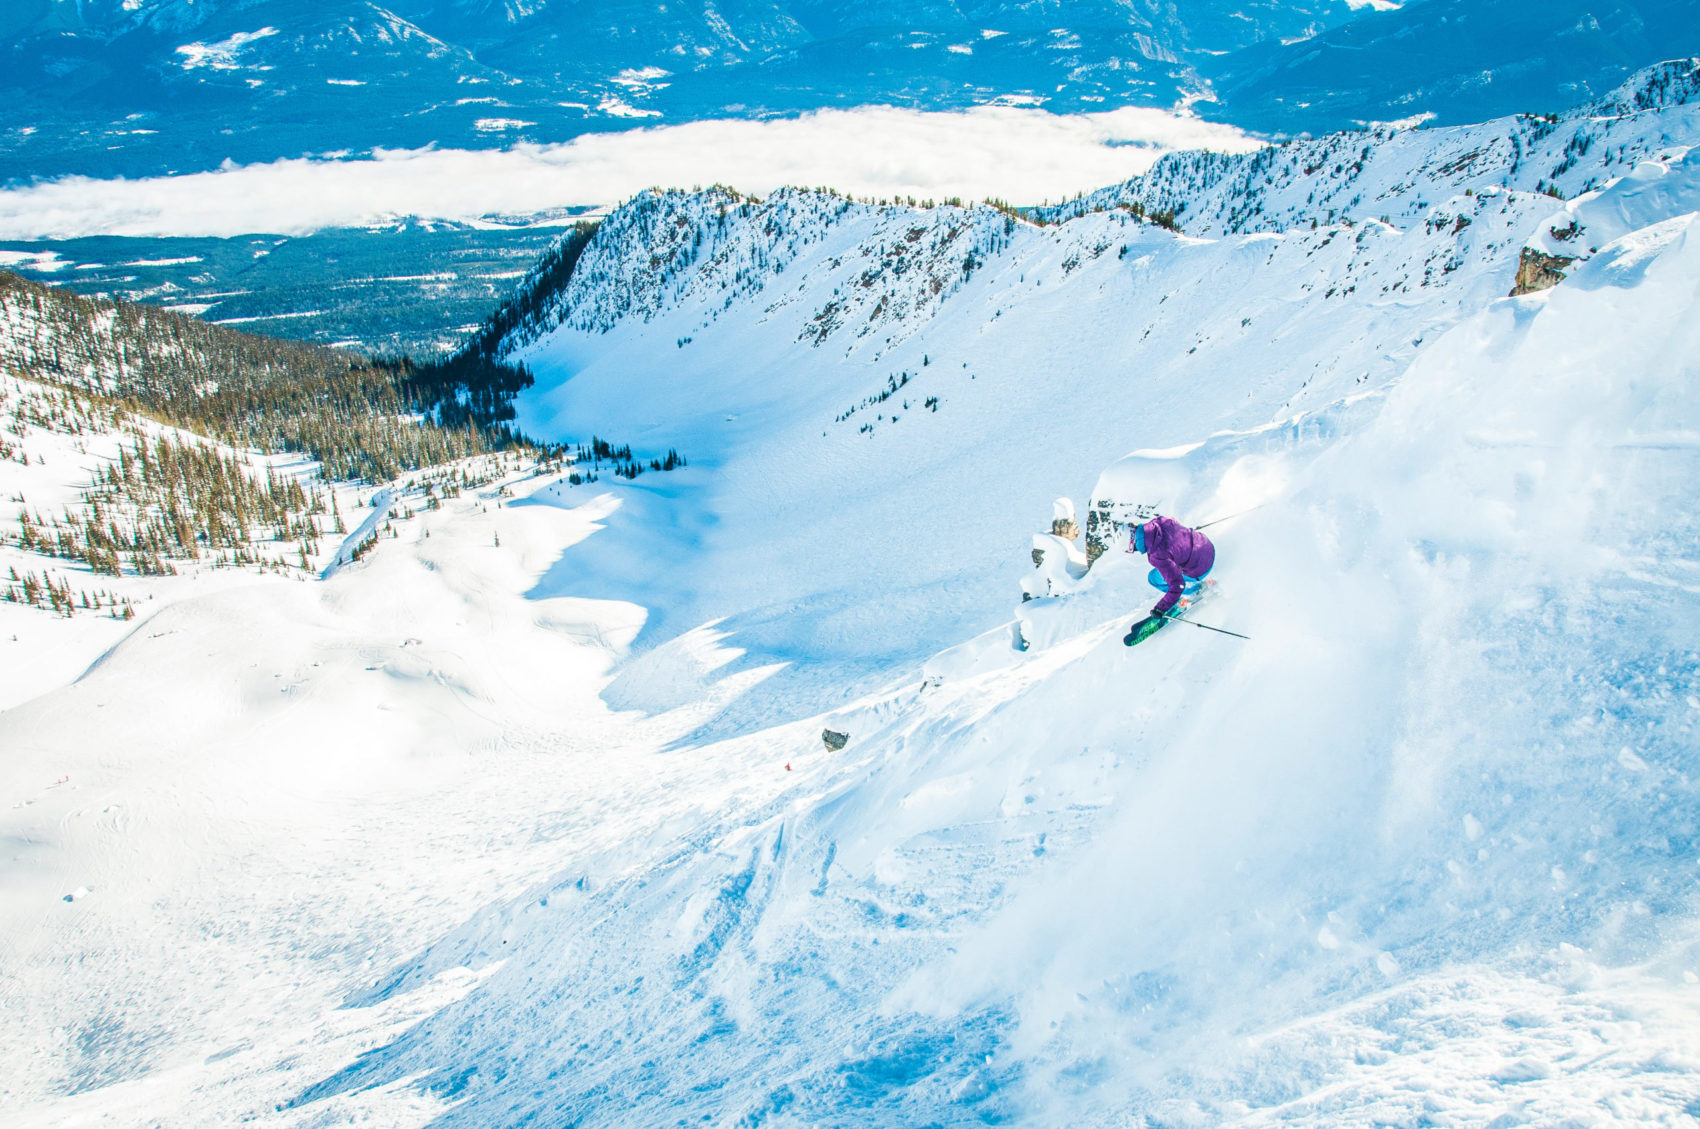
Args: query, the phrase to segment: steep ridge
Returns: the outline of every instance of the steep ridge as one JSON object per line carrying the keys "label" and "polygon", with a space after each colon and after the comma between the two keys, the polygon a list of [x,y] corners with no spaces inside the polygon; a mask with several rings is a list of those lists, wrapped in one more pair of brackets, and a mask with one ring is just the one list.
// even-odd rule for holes
{"label": "steep ridge", "polygon": [[1404,226],[1437,208],[1437,197],[1494,188],[1511,191],[1548,191],[1567,198],[1588,191],[1669,146],[1691,144],[1700,96],[1700,59],[1674,60],[1637,72],[1610,94],[1561,114],[1525,114],[1476,125],[1421,129],[1379,127],[1287,142],[1248,154],[1177,153],[1165,155],[1144,175],[1041,214],[1055,220],[1107,207],[1137,205],[1147,212],[1173,211],[1186,231],[1201,235],[1285,230],[1304,223],[1385,217]]}
{"label": "steep ridge", "polygon": [[[1033,214],[1045,224],[1122,208],[1134,218],[1170,216],[1181,232],[1200,237],[1303,230],[1380,220],[1402,230],[1473,224],[1484,192],[1505,207],[1525,192],[1574,197],[1692,138],[1699,120],[1700,60],[1688,59],[1647,68],[1606,98],[1552,117],[1521,116],[1458,128],[1353,131],[1270,146],[1245,155],[1187,152],[1165,155],[1142,177]],[[555,326],[605,331],[629,314],[647,318],[695,293],[725,304],[768,287],[803,251],[851,220],[863,221],[850,248],[877,267],[854,275],[862,291],[897,278],[924,257],[930,269],[913,277],[907,294],[883,285],[869,296],[906,307],[927,304],[913,288],[920,281],[935,295],[972,274],[1011,243],[1018,219],[991,207],[869,206],[826,192],[783,190],[764,202],[718,187],[706,193],[654,192],[643,194],[611,215],[580,266],[554,296],[533,296],[543,313],[509,337],[509,348],[525,345]],[[840,301],[814,310],[818,322],[848,321]],[[1118,244],[1101,237],[1078,239],[1093,259]],[[891,242],[877,248],[864,235],[871,220]],[[803,295],[818,289],[812,276],[795,287]]]}

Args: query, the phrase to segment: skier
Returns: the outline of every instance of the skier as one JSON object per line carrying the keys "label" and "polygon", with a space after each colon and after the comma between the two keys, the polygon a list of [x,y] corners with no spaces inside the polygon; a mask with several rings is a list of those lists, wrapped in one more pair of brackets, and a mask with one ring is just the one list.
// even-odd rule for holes
{"label": "skier", "polygon": [[1154,514],[1149,520],[1134,525],[1128,553],[1144,553],[1153,567],[1149,575],[1151,586],[1165,590],[1148,617],[1134,624],[1123,642],[1130,646],[1141,642],[1163,626],[1185,594],[1195,593],[1214,565],[1215,552],[1213,544],[1203,533],[1185,526],[1171,517]]}

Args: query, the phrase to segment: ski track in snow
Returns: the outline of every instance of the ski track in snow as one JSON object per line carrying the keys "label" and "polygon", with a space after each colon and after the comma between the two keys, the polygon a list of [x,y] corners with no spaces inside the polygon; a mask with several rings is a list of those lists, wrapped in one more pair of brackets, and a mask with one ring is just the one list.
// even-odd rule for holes
{"label": "ski track in snow", "polygon": [[[1700,204],[1680,107],[1625,117],[1614,128],[1674,148],[1569,204],[1502,186],[1432,203],[1447,216],[1191,238],[1098,212],[1054,228],[1009,227],[998,213],[870,207],[798,192],[760,203],[659,193],[612,217],[562,304],[523,337],[540,385],[520,405],[528,428],[685,452],[687,469],[580,486],[519,474],[396,524],[398,534],[315,584],[239,573],[167,581],[140,628],[61,624],[52,671],[31,672],[42,613],[0,604],[10,694],[0,718],[0,1045],[0,1115],[8,1125],[958,1125],[1686,1125],[1700,1114],[1697,766],[1700,423]],[[1251,640],[1171,627],[1130,653],[1119,636],[1155,597],[1142,565],[1113,547],[1072,594],[1016,608],[1030,537],[1059,493],[1085,504],[1099,478],[1197,521],[1226,514],[1208,619]],[[1601,235],[1555,290],[1506,299],[1521,250],[1572,217]],[[73,452],[57,447],[44,468],[0,463],[0,490],[74,495]],[[1412,169],[1473,130],[1398,135]],[[346,547],[393,511],[384,493]],[[852,735],[843,752],[822,749],[823,727]]]}

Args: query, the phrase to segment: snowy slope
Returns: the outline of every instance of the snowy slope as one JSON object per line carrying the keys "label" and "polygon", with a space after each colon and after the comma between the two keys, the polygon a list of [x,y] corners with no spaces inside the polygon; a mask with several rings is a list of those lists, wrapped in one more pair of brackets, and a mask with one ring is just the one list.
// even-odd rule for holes
{"label": "snowy slope", "polygon": [[[163,607],[264,580],[279,583],[303,581],[333,567],[383,523],[408,517],[428,505],[424,485],[445,472],[421,473],[377,491],[354,482],[321,483],[318,464],[303,456],[238,450],[70,392],[66,387],[0,374],[0,495],[6,500],[6,524],[0,528],[0,636],[8,652],[0,689],[0,710],[20,705],[71,682]],[[122,456],[134,460],[138,444],[156,444],[162,440],[215,451],[240,462],[252,481],[298,482],[325,506],[306,515],[323,539],[275,538],[275,528],[254,519],[239,563],[228,549],[201,546],[197,556],[167,554],[161,562],[167,573],[140,575],[126,551],[122,576],[97,572],[77,556],[23,545],[21,519],[28,515],[39,535],[52,542],[60,529],[90,521],[122,528],[127,537],[139,524],[134,506],[123,500],[89,507],[89,492]],[[500,455],[468,459],[454,469],[478,481],[513,468]],[[68,593],[69,608],[21,598],[25,577]],[[184,519],[202,522],[192,503],[182,503]],[[105,378],[90,366],[89,380]]]}
{"label": "snowy slope", "polygon": [[1700,113],[1700,59],[1675,60],[1638,72],[1608,96],[1559,114],[1525,114],[1474,125],[1421,129],[1381,127],[1286,142],[1248,154],[1183,153],[1164,155],[1147,174],[1047,212],[1053,219],[1135,202],[1149,212],[1174,210],[1185,230],[1199,235],[1278,230],[1315,220],[1387,218],[1403,226],[1437,209],[1442,197],[1488,189],[1555,192],[1567,198],[1585,192],[1673,146],[1690,145]]}
{"label": "snowy slope", "polygon": [[[690,457],[686,470],[578,486],[521,473],[404,524],[371,557],[316,584],[267,582],[173,602],[74,684],[0,712],[4,837],[0,1041],[31,1051],[0,1073],[0,1110],[14,1123],[508,1125],[848,1125],[1687,1124],[1700,1104],[1700,949],[1695,948],[1697,621],[1700,269],[1687,108],[1614,116],[1611,130],[1655,159],[1627,167],[1601,142],[1575,168],[1601,190],[1576,201],[1437,174],[1444,130],[1386,138],[1431,209],[1380,220],[1171,232],[1115,208],[1040,228],[989,209],[877,207],[818,193],[646,195],[609,219],[559,300],[512,342],[540,379],[520,406],[527,427],[577,440],[590,431]],[[1112,550],[1071,596],[1018,609],[1049,632],[1026,652],[1011,646],[1032,532],[1047,527],[1055,496],[1152,496],[1215,529],[1220,589],[1198,618],[1249,634],[1248,642],[1175,626],[1130,653],[1118,636],[1155,599],[1140,563]],[[1507,299],[1523,248],[1561,226],[1560,210],[1596,235],[1556,288]],[[822,748],[823,727],[851,734],[842,753]]]}
{"label": "snowy slope", "polygon": [[[994,624],[1027,540],[1009,514],[1043,515],[1058,492],[1084,500],[1097,469],[1130,447],[1192,443],[1219,428],[1246,428],[1385,384],[1440,332],[1512,289],[1523,245],[1562,204],[1542,193],[1442,179],[1396,222],[1319,223],[1301,208],[1280,228],[1211,239],[1173,233],[1114,208],[1041,228],[987,208],[872,206],[816,192],[784,191],[758,202],[724,193],[647,193],[610,216],[562,293],[511,342],[542,378],[521,419],[542,434],[596,426],[655,450],[674,446],[717,471],[704,498],[643,497],[631,537],[608,538],[562,574],[684,626],[727,616],[764,655],[864,663],[941,647]],[[1370,154],[1380,183],[1427,184],[1457,150],[1522,127],[1510,120],[1475,129],[1401,132]],[[1593,127],[1671,157],[1695,131],[1689,105],[1624,112]],[[1617,147],[1596,146],[1572,174],[1606,179],[1619,160]],[[1199,199],[1220,198],[1221,181],[1199,185]],[[704,570],[701,548],[727,563]],[[627,567],[628,552],[646,560],[642,573]],[[858,594],[882,591],[877,611]],[[678,515],[711,512],[709,526]]]}

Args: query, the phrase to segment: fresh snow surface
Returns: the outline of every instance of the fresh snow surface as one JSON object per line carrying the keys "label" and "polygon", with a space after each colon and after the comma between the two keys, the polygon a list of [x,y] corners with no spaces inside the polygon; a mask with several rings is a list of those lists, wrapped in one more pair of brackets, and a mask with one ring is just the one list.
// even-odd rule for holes
{"label": "fresh snow surface", "polygon": [[[646,195],[610,217],[563,296],[513,342],[540,380],[520,405],[528,429],[686,454],[686,469],[577,486],[524,471],[401,522],[372,554],[313,583],[259,575],[215,591],[177,590],[78,679],[0,712],[5,857],[0,868],[0,1113],[8,1125],[1278,1125],[1689,1125],[1700,1111],[1699,765],[1700,675],[1700,234],[1685,108],[1612,118],[1656,166],[1594,167],[1599,193],[1572,206],[1514,185],[1436,186],[1409,160],[1428,206],[1397,221],[1174,235],[1114,209],[1039,229],[991,210],[881,208],[799,191],[754,204],[717,193]],[[1067,596],[1017,605],[1055,499],[1108,492],[1216,526],[1218,591],[1197,615],[1250,641],[1174,625],[1130,652],[1119,637],[1155,598],[1141,561],[1112,548]],[[1560,209],[1604,233],[1555,289],[1507,299],[1524,244],[1549,237]],[[7,680],[34,660],[7,648]]]}

